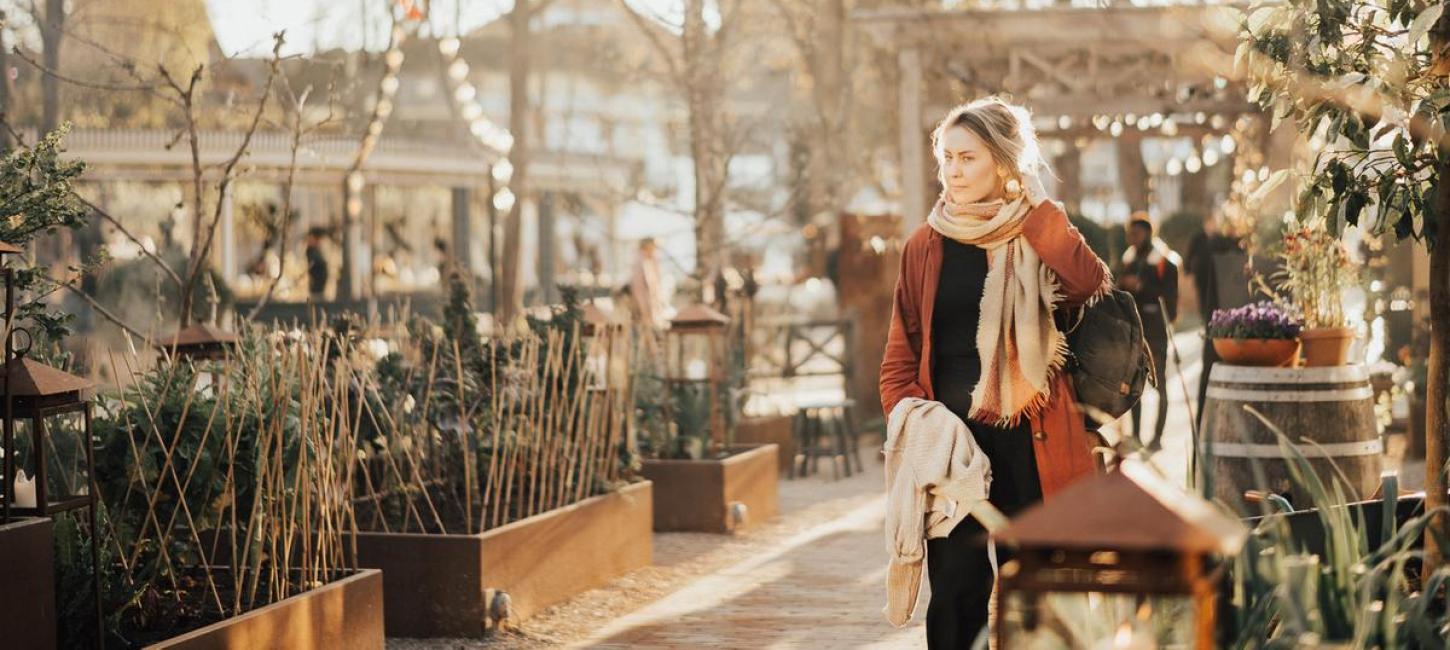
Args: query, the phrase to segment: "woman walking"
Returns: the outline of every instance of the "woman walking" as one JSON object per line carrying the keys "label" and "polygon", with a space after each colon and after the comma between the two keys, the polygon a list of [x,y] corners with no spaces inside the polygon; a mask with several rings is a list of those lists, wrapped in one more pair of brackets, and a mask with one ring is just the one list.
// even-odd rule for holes
{"label": "woman walking", "polygon": [[[953,108],[932,135],[943,193],[924,224],[911,234],[904,247],[879,385],[883,409],[888,415],[906,397],[940,402],[965,423],[990,465],[989,501],[1009,517],[1095,469],[1091,451],[1095,438],[1088,433],[1063,366],[1066,353],[1065,335],[1053,318],[1056,311],[1085,304],[1112,288],[1107,267],[1090,249],[1059,206],[1046,199],[1036,176],[1044,164],[1027,110],[992,97]],[[932,593],[926,616],[928,646],[934,648],[968,648],[986,625],[994,577],[980,523],[967,517],[945,536],[926,540],[926,570]]]}

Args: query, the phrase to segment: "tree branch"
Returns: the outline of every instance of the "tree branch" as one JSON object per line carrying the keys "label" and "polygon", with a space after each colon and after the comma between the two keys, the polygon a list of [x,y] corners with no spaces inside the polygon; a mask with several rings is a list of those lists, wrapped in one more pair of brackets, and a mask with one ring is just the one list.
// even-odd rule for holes
{"label": "tree branch", "polygon": [[73,283],[63,282],[50,278],[51,281],[77,295],[90,305],[94,311],[133,336],[144,340],[148,337],[126,323],[99,303],[94,298],[77,287]]}
{"label": "tree branch", "polygon": [[652,19],[642,15],[629,5],[627,0],[617,0],[618,4],[637,26],[641,32],[665,61],[668,67],[669,76],[674,83],[682,87],[687,83],[681,64],[669,47],[660,36]]}
{"label": "tree branch", "polygon": [[156,254],[147,248],[144,243],[124,226],[117,218],[85,198],[73,192],[77,199],[87,206],[92,212],[113,225],[119,232],[138,247],[142,253],[154,262],[170,278],[179,290],[185,285],[181,276]]}

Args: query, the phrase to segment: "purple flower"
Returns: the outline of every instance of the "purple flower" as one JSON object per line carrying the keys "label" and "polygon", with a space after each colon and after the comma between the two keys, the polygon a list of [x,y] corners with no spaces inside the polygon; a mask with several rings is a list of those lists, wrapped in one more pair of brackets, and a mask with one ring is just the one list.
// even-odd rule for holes
{"label": "purple flower", "polygon": [[1263,301],[1228,310],[1214,310],[1207,328],[1209,338],[1261,339],[1292,339],[1298,337],[1301,327],[1299,322],[1291,315],[1274,303]]}

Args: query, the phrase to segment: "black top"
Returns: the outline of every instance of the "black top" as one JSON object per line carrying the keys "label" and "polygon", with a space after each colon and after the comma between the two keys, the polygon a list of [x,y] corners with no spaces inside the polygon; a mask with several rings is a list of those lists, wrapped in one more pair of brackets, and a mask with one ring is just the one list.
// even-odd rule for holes
{"label": "black top", "polygon": [[315,246],[307,246],[305,252],[309,282],[309,292],[315,295],[323,293],[326,288],[329,272],[326,260],[319,248]]}
{"label": "black top", "polygon": [[943,237],[942,263],[932,320],[934,350],[939,359],[948,358],[945,363],[955,366],[966,363],[971,365],[973,379],[979,371],[980,362],[976,342],[980,316],[980,304],[988,271],[987,253],[984,249]]}

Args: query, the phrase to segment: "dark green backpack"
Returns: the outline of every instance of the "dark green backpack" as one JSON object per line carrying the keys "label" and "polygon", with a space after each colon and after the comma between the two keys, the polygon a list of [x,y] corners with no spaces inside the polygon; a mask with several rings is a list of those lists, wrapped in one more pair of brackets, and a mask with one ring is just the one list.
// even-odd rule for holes
{"label": "dark green backpack", "polygon": [[1079,318],[1076,323],[1067,328],[1067,339],[1070,352],[1066,368],[1073,381],[1078,403],[1084,407],[1090,423],[1106,418],[1114,420],[1128,412],[1140,399],[1147,382],[1157,383],[1137,306],[1131,294],[1120,290],[1113,290],[1090,307],[1074,311]]}

